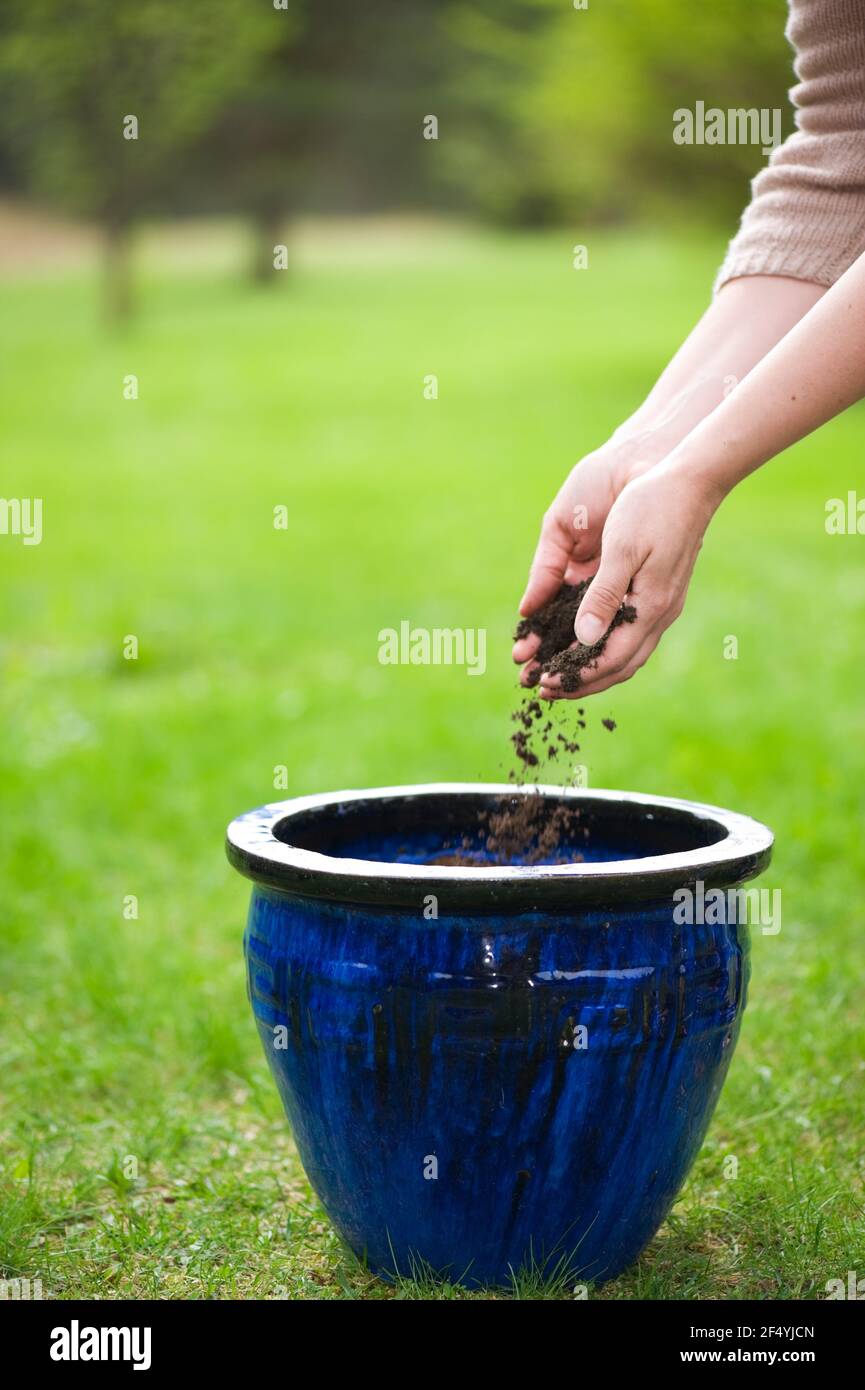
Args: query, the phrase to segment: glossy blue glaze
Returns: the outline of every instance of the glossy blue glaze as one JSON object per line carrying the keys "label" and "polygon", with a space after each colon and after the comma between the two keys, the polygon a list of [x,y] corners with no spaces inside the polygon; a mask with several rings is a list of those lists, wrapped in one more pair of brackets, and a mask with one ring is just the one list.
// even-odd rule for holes
{"label": "glossy blue glaze", "polygon": [[[701,1144],[736,1044],[748,979],[748,928],[734,924],[677,926],[672,895],[596,909],[469,913],[442,909],[437,919],[425,917],[421,898],[414,907],[327,901],[257,884],[254,889],[245,940],[250,995],[260,1034],[307,1174],[338,1231],[375,1272],[408,1274],[417,1256],[441,1274],[470,1283],[501,1283],[529,1263],[550,1270],[563,1256],[573,1276],[586,1281],[611,1279],[633,1260],[663,1221]],[[596,836],[592,857],[609,861],[616,847]]]}

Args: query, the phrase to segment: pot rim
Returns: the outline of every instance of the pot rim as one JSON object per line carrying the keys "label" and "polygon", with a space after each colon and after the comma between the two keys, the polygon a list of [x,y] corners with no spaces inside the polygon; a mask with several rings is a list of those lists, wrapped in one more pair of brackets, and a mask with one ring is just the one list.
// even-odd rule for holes
{"label": "pot rim", "polygon": [[[669,896],[674,890],[702,881],[708,887],[732,887],[759,874],[770,860],[775,837],[767,826],[747,816],[708,804],[689,800],[608,789],[561,788],[547,784],[433,783],[313,794],[267,804],[235,818],[227,828],[226,853],[235,869],[258,884],[298,897],[421,909],[424,897],[432,893],[449,908],[542,910],[551,907],[586,907]],[[652,819],[658,811],[674,810],[701,824],[711,823],[726,832],[715,843],[672,853],[604,862],[551,865],[478,867],[411,864],[346,858],[292,846],[274,833],[294,816],[314,810],[395,799],[414,799],[437,796],[510,796],[531,794],[583,802],[613,804],[634,811],[640,820]]]}

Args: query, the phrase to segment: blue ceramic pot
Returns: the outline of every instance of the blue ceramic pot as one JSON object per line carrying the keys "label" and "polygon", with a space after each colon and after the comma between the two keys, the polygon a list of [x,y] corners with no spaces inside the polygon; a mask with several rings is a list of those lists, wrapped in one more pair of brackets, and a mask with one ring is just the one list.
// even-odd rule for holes
{"label": "blue ceramic pot", "polygon": [[[261,808],[234,821],[228,830],[228,858],[255,883],[245,939],[250,996],[257,1024],[306,1172],[337,1230],[373,1270],[388,1276],[425,1267],[468,1283],[502,1283],[521,1268],[568,1270],[583,1281],[611,1279],[634,1260],[668,1212],[704,1137],[736,1043],[749,975],[747,930],[729,909],[706,914],[713,922],[683,923],[683,887],[730,888],[760,873],[771,853],[772,835],[758,822],[710,806],[616,792],[476,785],[432,785],[305,797]],[[476,834],[478,810],[526,794],[579,806],[579,825],[561,863],[487,868],[479,839],[472,868],[447,865],[448,847]]]}

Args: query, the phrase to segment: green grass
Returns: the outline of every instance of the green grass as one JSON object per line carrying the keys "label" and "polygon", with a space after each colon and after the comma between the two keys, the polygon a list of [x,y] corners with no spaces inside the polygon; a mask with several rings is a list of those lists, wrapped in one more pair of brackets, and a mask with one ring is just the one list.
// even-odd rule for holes
{"label": "green grass", "polygon": [[[100,329],[88,272],[3,283],[5,496],[44,497],[44,542],[35,548],[0,535],[3,602],[0,770],[3,986],[0,1255],[6,1274],[31,1276],[55,1297],[467,1297],[423,1275],[387,1289],[346,1256],[309,1189],[287,1133],[245,1001],[240,941],[248,888],[223,860],[223,828],[234,813],[273,798],[273,767],[287,764],[290,792],[427,780],[498,779],[505,765],[513,691],[508,637],[541,513],[568,467],[629,413],[704,304],[721,245],[666,238],[595,238],[589,272],[573,272],[566,235],[526,239],[417,236],[401,256],[372,255],[349,234],[267,292],[255,292],[212,263],[182,270],[147,261],[142,317],[123,335]],[[635,682],[594,700],[587,751],[591,784],[702,798],[757,815],[777,830],[777,855],[763,883],[784,892],[781,935],[755,935],[751,1000],[737,1054],[709,1136],[675,1211],[637,1265],[598,1298],[820,1298],[827,1279],[865,1272],[862,1123],[865,1068],[862,1019],[865,733],[861,687],[864,599],[862,539],[825,535],[824,504],[861,480],[863,410],[842,418],[743,485],[714,521],[683,616]],[[488,675],[476,680],[450,669],[380,667],[376,633],[405,617],[418,624],[488,628]],[[522,1277],[511,1295],[570,1298],[570,1289]],[[135,372],[141,398],[123,400],[122,377]],[[439,375],[439,400],[422,398],[425,374]],[[138,636],[140,660],[122,659],[125,635]],[[739,660],[723,660],[725,635],[739,637]],[[272,528],[275,505],[288,506],[288,531]],[[739,1178],[724,1180],[723,1160],[738,1157]],[[122,915],[129,894],[139,898],[138,921]],[[611,713],[620,727],[610,738],[598,721]]]}

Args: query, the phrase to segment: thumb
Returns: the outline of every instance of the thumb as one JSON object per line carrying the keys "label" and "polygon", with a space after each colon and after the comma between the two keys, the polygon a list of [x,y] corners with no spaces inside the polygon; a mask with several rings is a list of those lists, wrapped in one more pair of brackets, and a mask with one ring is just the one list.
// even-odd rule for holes
{"label": "thumb", "polygon": [[631,567],[626,561],[622,549],[608,549],[602,551],[601,564],[580,605],[575,622],[575,634],[578,641],[587,646],[592,646],[602,638],[609,628],[625,598],[633,576]]}

